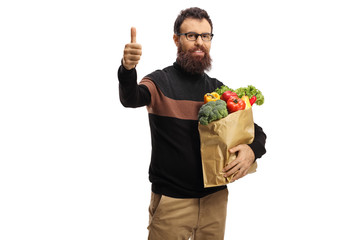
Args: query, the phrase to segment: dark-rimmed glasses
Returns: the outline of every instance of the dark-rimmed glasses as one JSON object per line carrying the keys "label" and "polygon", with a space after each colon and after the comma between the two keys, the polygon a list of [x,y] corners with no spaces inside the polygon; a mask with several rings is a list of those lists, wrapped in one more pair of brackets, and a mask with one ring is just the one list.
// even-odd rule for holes
{"label": "dark-rimmed glasses", "polygon": [[199,34],[194,32],[190,32],[186,33],[177,33],[177,35],[185,35],[186,39],[190,41],[196,41],[199,36],[201,36],[201,39],[204,41],[211,41],[213,37],[214,34],[210,33],[203,33]]}

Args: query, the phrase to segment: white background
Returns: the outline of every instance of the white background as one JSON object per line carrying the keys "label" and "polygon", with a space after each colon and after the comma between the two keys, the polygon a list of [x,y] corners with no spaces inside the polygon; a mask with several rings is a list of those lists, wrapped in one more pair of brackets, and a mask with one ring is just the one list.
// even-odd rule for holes
{"label": "white background", "polygon": [[213,70],[208,74],[235,88],[252,84],[262,91],[266,100],[263,106],[254,108],[254,119],[267,133],[267,154],[258,160],[258,171],[228,186],[230,191],[226,235],[226,240],[299,239],[360,239],[359,225],[360,217],[358,136],[359,130],[358,83],[360,79],[360,16],[357,1],[341,0],[263,1],[139,1],[77,1],[2,1],[0,5],[0,115],[0,239],[8,240],[13,239],[146,239],[150,190],[147,171],[151,154],[149,129],[146,108],[126,109],[118,101],[117,71],[125,44],[130,41],[130,26],[137,27],[137,41],[143,45],[143,56],[137,68],[139,77],[172,64],[176,56],[176,48],[172,40],[174,21],[180,10],[195,5],[207,10],[213,21],[215,34],[212,45]]}

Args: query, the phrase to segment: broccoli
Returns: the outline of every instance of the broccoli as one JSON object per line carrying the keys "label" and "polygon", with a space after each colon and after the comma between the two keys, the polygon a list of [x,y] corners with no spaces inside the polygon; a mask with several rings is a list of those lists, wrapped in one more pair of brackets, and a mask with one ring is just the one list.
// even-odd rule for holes
{"label": "broccoli", "polygon": [[198,115],[199,120],[200,124],[205,125],[209,124],[209,123],[223,118],[227,116],[228,114],[226,102],[222,100],[218,100],[216,101],[211,101],[203,105],[200,109]]}

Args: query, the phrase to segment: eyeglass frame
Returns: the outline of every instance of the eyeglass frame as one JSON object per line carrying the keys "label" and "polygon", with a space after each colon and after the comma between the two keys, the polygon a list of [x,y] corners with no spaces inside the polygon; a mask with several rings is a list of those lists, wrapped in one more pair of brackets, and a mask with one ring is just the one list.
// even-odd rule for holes
{"label": "eyeglass frame", "polygon": [[[213,33],[203,33],[199,34],[195,32],[189,32],[185,33],[177,33],[178,36],[180,36],[184,35],[188,41],[197,41],[198,37],[201,36],[201,38],[203,41],[210,42],[212,39],[214,35]],[[211,38],[210,40],[204,40],[203,38],[203,34],[209,34]],[[187,37],[188,34],[193,34],[197,37],[193,40],[188,39],[188,35]]]}

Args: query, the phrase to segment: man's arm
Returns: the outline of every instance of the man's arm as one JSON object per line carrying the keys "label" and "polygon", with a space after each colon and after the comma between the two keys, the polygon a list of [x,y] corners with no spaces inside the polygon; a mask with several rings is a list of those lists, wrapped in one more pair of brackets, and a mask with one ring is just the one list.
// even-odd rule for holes
{"label": "man's arm", "polygon": [[137,80],[137,74],[135,68],[128,70],[122,65],[118,69],[119,89],[119,93],[120,101],[124,107],[130,107],[134,107],[133,108],[142,106],[149,105],[151,101],[151,97],[150,93],[148,89],[145,85],[138,85]]}
{"label": "man's arm", "polygon": [[121,103],[126,107],[139,107],[144,106],[150,104],[151,98],[150,92],[146,86],[137,84],[137,74],[135,68],[139,61],[142,53],[142,48],[140,44],[136,43],[136,29],[131,27],[131,42],[125,45],[125,47],[121,66],[118,70],[119,90],[119,95]]}
{"label": "man's arm", "polygon": [[256,124],[254,124],[255,130],[254,139],[253,141],[249,146],[252,150],[254,153],[255,157],[254,161],[255,160],[262,157],[266,152],[265,145],[267,136],[266,135],[261,127]]}

